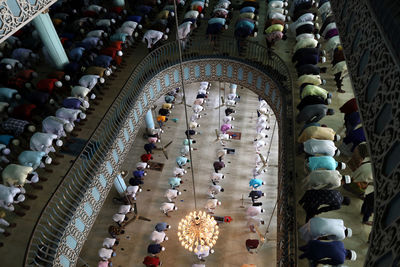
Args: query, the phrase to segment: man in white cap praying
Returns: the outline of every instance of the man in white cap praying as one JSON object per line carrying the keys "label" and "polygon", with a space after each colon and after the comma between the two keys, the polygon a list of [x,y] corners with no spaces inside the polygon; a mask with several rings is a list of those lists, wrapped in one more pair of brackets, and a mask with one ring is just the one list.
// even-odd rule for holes
{"label": "man in white cap praying", "polygon": [[214,253],[214,250],[207,246],[198,245],[195,251],[195,253],[200,261],[205,261],[204,257],[205,258],[208,257],[210,253]]}
{"label": "man in white cap praying", "polygon": [[221,202],[216,199],[208,199],[206,203],[205,208],[209,213],[214,214],[214,212],[216,208],[216,207],[221,205]]}
{"label": "man in white cap praying", "polygon": [[177,196],[181,195],[181,192],[177,191],[179,190],[173,189],[167,189],[164,195],[169,201],[170,202],[174,202],[174,201],[177,197]]}
{"label": "man in white cap praying", "polygon": [[334,189],[339,187],[344,184],[348,184],[351,183],[351,179],[349,175],[341,175],[339,171],[335,170],[314,170],[305,178],[306,184],[307,189]]}
{"label": "man in white cap praying", "polygon": [[178,209],[175,205],[175,203],[169,203],[165,202],[161,204],[160,210],[168,217],[169,217],[171,216],[167,213]]}
{"label": "man in white cap praying", "polygon": [[153,231],[150,236],[150,239],[153,243],[157,244],[161,244],[163,241],[167,241],[168,239],[168,237],[167,237],[165,232],[164,231],[158,232],[160,231]]}
{"label": "man in white cap praying", "polygon": [[347,237],[348,238],[352,236],[352,230],[349,228],[344,226],[344,223],[342,219],[323,218],[319,217],[313,217],[304,225],[299,229],[302,239],[307,242],[310,240],[343,240]]}

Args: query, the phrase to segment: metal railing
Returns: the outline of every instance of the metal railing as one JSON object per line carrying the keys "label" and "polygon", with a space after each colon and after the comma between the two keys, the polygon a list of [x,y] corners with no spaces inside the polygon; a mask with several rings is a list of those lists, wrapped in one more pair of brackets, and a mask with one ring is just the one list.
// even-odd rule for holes
{"label": "metal railing", "polygon": [[[25,266],[52,266],[57,250],[76,209],[81,205],[84,198],[93,182],[94,178],[122,127],[140,94],[151,78],[164,69],[179,63],[178,43],[174,41],[166,44],[149,53],[135,68],[97,128],[91,136],[73,165],[69,171],[60,183],[44,208],[36,223],[30,238],[29,244],[25,253]],[[286,65],[279,56],[272,52],[267,53],[267,48],[256,43],[246,41],[241,43],[243,49],[239,52],[236,39],[221,39],[213,46],[207,41],[198,41],[186,46],[183,52],[183,61],[211,58],[233,59],[255,67],[266,73],[281,86],[283,97],[291,91],[291,80],[289,71]],[[292,236],[297,234],[287,231],[296,231],[288,226],[287,220],[293,219],[293,214],[284,211],[295,205],[289,201],[284,190],[291,178],[287,176],[293,175],[283,170],[280,180],[280,193],[281,197],[278,215],[284,219],[279,219],[278,231],[284,232],[284,238],[278,238],[278,250],[287,250],[288,246],[279,244],[291,241]],[[279,262],[287,262],[291,260],[286,257],[292,257],[292,251],[277,252],[285,257],[278,259],[278,265],[285,266]],[[283,166],[290,164],[285,155],[280,160]],[[293,193],[288,189],[287,194]]]}

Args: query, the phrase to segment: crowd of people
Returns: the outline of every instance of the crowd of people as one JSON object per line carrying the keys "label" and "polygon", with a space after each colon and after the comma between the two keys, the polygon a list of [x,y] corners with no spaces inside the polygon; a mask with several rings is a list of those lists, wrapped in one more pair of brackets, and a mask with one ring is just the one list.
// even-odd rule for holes
{"label": "crowd of people", "polygon": [[[345,260],[355,261],[357,257],[356,251],[345,248],[343,240],[352,236],[352,230],[345,226],[345,222],[339,218],[324,218],[317,215],[334,210],[338,210],[344,205],[351,205],[350,198],[342,195],[338,188],[343,186],[344,189],[351,191],[359,198],[366,198],[361,212],[364,214],[363,223],[370,224],[369,218],[372,212],[373,199],[373,193],[364,196],[366,188],[372,183],[372,174],[371,165],[365,142],[365,138],[355,98],[349,100],[340,108],[340,112],[345,113],[345,136],[339,150],[337,147],[342,138],[339,132],[320,122],[325,116],[335,115],[335,110],[329,107],[334,96],[331,92],[323,88],[327,82],[321,78],[320,73],[325,73],[328,69],[319,67],[318,63],[324,63],[327,57],[331,59],[332,71],[337,88],[336,93],[344,93],[343,87],[343,79],[347,72],[347,68],[337,29],[329,2],[324,0],[317,3],[313,1],[295,0],[290,7],[290,14],[293,20],[289,27],[290,33],[296,37],[292,60],[297,70],[300,93],[300,102],[297,106],[298,111],[296,122],[303,125],[297,140],[301,145],[301,153],[305,153],[305,170],[306,176],[302,181],[305,192],[299,201],[306,215],[305,224],[298,230],[302,240],[307,243],[299,248],[303,252],[299,259],[309,259],[311,266],[325,264],[334,265],[343,264]],[[347,162],[338,162],[335,158],[343,154],[352,158]],[[321,28],[318,22],[320,18],[322,24]],[[352,174],[343,176],[342,172]]]}
{"label": "crowd of people", "polygon": [[[58,147],[67,150],[65,143],[74,141],[69,137],[75,137],[85,123],[86,116],[91,114],[102,98],[107,80],[111,80],[120,67],[124,65],[123,60],[124,51],[131,47],[140,33],[141,25],[127,12],[123,1],[114,1],[104,6],[98,1],[59,1],[50,7],[49,13],[69,61],[61,70],[57,70],[47,47],[42,44],[38,31],[32,24],[28,24],[9,37],[0,47],[0,98],[1,114],[0,137],[1,163],[0,207],[8,212],[2,215],[2,226],[13,227],[16,223],[8,223],[5,218],[10,211],[20,216],[26,215],[20,208],[28,210],[29,206],[22,203],[26,197],[34,200],[37,196],[28,191],[34,189],[39,190],[44,187],[37,182],[48,180],[37,170],[42,168],[49,174],[52,170],[46,166],[59,164],[53,157],[63,157],[62,153],[56,153]],[[41,66],[46,64],[51,67],[44,71]],[[6,230],[0,229],[6,235],[10,235]]]}

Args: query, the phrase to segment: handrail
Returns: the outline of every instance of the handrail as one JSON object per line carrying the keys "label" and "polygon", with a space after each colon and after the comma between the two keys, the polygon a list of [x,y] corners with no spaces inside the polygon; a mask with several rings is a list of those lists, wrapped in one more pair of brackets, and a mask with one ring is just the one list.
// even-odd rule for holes
{"label": "handrail", "polygon": [[[167,43],[148,54],[135,68],[104,116],[96,129],[92,134],[78,157],[71,168],[56,189],[42,211],[31,234],[29,244],[25,253],[25,266],[42,266],[35,263],[44,256],[37,253],[38,248],[48,251],[49,258],[54,260],[57,248],[49,245],[46,250],[41,248],[49,243],[42,239],[48,239],[52,240],[50,235],[53,231],[51,225],[57,225],[57,232],[65,232],[67,224],[72,218],[71,210],[75,210],[81,203],[94,179],[94,174],[99,168],[120,131],[123,124],[127,119],[140,93],[151,78],[164,69],[179,63],[178,43],[176,41]],[[207,41],[197,41],[183,49],[183,60],[187,61],[199,59],[216,58],[233,59],[264,71],[283,89],[287,90],[281,94],[285,95],[292,91],[291,80],[288,67],[278,55],[272,52],[267,55],[267,48],[255,42],[247,41],[241,41],[242,50],[239,52],[237,40],[228,38],[220,38],[213,46]],[[57,212],[62,212],[66,224],[61,225],[57,219]],[[62,205],[58,205],[60,200],[65,200]],[[44,235],[43,228],[49,233]],[[79,184],[79,188],[71,189]]]}

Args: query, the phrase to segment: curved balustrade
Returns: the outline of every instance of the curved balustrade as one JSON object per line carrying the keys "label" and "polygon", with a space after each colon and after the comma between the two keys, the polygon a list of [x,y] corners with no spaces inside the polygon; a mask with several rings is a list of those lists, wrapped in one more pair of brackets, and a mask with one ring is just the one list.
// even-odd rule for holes
{"label": "curved balustrade", "polygon": [[[139,101],[148,107],[149,99],[140,95],[145,89],[147,83],[160,72],[178,64],[179,60],[178,46],[177,42],[170,42],[149,53],[134,70],[95,131],[89,139],[84,148],[67,174],[61,182],[43,210],[32,233],[25,255],[25,266],[67,266],[74,265],[79,255],[80,249],[99,211],[112,183],[108,183],[99,173],[101,168],[103,172],[114,176],[118,175],[108,162],[114,161],[118,165],[119,160],[123,160],[124,156],[109,152],[118,150],[125,153],[130,149],[128,144],[125,149],[124,143],[132,143],[136,132],[132,120],[140,121],[140,116],[144,116],[145,112],[140,103],[139,117],[134,109]],[[235,39],[222,39],[214,47],[207,41],[194,43],[183,51],[183,61],[192,61],[198,59],[211,59],[232,60],[247,64],[258,70],[261,75],[265,74],[276,83],[276,87],[281,91],[280,95],[283,100],[277,100],[281,109],[281,127],[280,131],[284,136],[280,139],[282,151],[280,157],[278,213],[278,228],[281,234],[278,234],[278,266],[289,266],[296,261],[296,242],[292,242],[296,239],[293,185],[293,145],[283,140],[289,140],[293,125],[290,100],[291,96],[291,80],[289,70],[283,61],[274,53],[267,54],[267,48],[253,42],[245,42],[244,50],[239,53]],[[60,247],[68,245],[72,252],[68,255],[60,254]],[[84,232],[82,240],[71,238],[71,235],[77,236],[76,231]],[[89,224],[85,226],[80,218],[88,218]],[[98,204],[89,204],[92,197],[97,199]],[[131,135],[127,132],[126,128],[130,129]]]}

